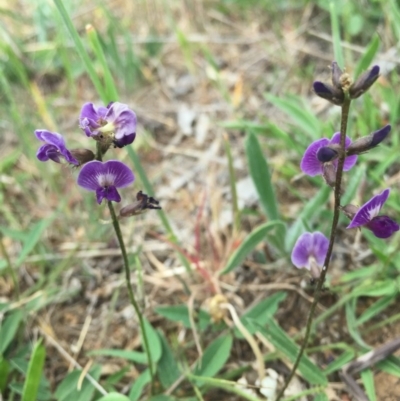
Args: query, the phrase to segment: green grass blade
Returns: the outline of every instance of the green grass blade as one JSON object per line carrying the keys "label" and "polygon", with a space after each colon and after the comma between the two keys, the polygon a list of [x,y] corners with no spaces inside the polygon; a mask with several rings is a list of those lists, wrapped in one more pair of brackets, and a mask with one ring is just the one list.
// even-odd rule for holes
{"label": "green grass blade", "polygon": [[361,325],[375,316],[379,315],[382,311],[386,309],[389,305],[393,303],[397,297],[397,295],[390,295],[385,297],[381,298],[365,310],[357,320],[356,323],[357,325]]}
{"label": "green grass blade", "polygon": [[108,356],[112,357],[125,359],[131,361],[143,364],[147,364],[148,361],[145,353],[141,352],[127,350],[109,349],[100,349],[98,350],[93,350],[86,353],[90,356]]}
{"label": "green grass blade", "polygon": [[138,401],[141,396],[143,392],[144,387],[151,381],[151,377],[149,369],[147,369],[141,373],[135,380],[130,390],[129,395],[129,400],[132,401]]}
{"label": "green grass blade", "polygon": [[361,374],[361,379],[363,383],[365,390],[369,400],[372,401],[377,401],[374,382],[374,375],[371,369],[366,369],[362,371],[361,370],[360,376]]}
{"label": "green grass blade", "polygon": [[357,78],[361,73],[367,69],[375,57],[379,49],[380,45],[380,40],[378,35],[374,35],[368,46],[366,50],[363,54],[355,69],[355,78]]}
{"label": "green grass blade", "polygon": [[331,20],[332,32],[332,38],[334,54],[335,61],[336,61],[340,68],[344,69],[344,59],[342,50],[340,30],[340,23],[339,16],[337,8],[336,0],[329,0],[329,8]]}
{"label": "green grass blade", "polygon": [[74,43],[76,50],[81,58],[83,63],[94,86],[97,92],[101,98],[106,105],[108,101],[107,93],[100,80],[94,68],[93,63],[84,47],[80,38],[65,8],[62,0],[53,0]]}
{"label": "green grass blade", "polygon": [[104,53],[103,48],[100,42],[97,32],[92,25],[87,27],[87,34],[91,45],[94,52],[96,56],[97,60],[99,60],[102,67],[102,71],[104,75],[104,82],[107,100],[106,104],[111,101],[118,101],[119,97],[112,75]]}
{"label": "green grass blade", "polygon": [[249,133],[245,142],[245,147],[247,159],[249,166],[250,173],[259,195],[261,204],[269,220],[280,220],[277,201],[271,179],[270,171],[259,142],[255,134]]}
{"label": "green grass blade", "polygon": [[194,369],[193,374],[199,376],[203,376],[212,377],[216,375],[222,368],[229,357],[233,341],[232,335],[228,335],[222,336],[213,341],[206,349],[203,354],[202,358],[199,360]]}
{"label": "green grass blade", "polygon": [[181,373],[175,357],[168,342],[166,338],[162,332],[158,331],[158,333],[162,348],[162,356],[158,362],[157,369],[157,374],[160,381],[165,390],[168,388],[180,377]]}
{"label": "green grass blade", "polygon": [[220,274],[226,274],[233,270],[235,267],[239,266],[251,251],[264,239],[269,231],[276,227],[284,227],[283,223],[279,221],[272,221],[261,225],[250,233],[232,255],[228,261],[226,267],[222,270]]}
{"label": "green grass blade", "polygon": [[31,358],[29,364],[26,378],[24,383],[22,397],[22,401],[37,401],[37,396],[45,359],[46,351],[40,340],[35,344],[33,349]]}
{"label": "green grass blade", "polygon": [[320,139],[321,135],[321,124],[317,117],[308,109],[304,99],[298,98],[282,98],[269,94],[265,94],[264,97],[276,107],[281,110],[291,118],[296,127],[296,131],[299,127],[307,136],[307,138],[313,140]]}
{"label": "green grass blade", "polygon": [[[276,349],[284,355],[292,362],[294,362],[299,352],[299,347],[275,321],[271,317],[267,323],[266,327],[258,326],[259,332],[269,340]],[[328,382],[326,377],[323,373],[320,368],[315,365],[306,355],[303,355],[299,365],[299,370],[304,378],[306,380],[310,383],[316,385],[326,385]]]}
{"label": "green grass blade", "polygon": [[15,337],[20,323],[22,321],[23,315],[22,310],[18,309],[11,313],[7,316],[3,322],[0,328],[0,355],[2,355]]}
{"label": "green grass blade", "polygon": [[336,357],[334,361],[327,366],[328,367],[324,369],[324,375],[328,375],[339,370],[340,369],[346,364],[353,360],[355,356],[355,352],[353,350],[349,350],[344,352],[338,357]]}

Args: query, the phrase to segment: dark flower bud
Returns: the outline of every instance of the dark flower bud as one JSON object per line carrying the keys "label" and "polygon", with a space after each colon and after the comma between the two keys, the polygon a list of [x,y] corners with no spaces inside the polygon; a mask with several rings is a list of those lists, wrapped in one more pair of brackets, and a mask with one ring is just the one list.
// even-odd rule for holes
{"label": "dark flower bud", "polygon": [[95,155],[91,150],[87,149],[77,148],[79,149],[71,149],[70,151],[73,156],[79,163],[78,167],[83,165],[86,163],[95,159]]}
{"label": "dark flower bud", "polygon": [[351,204],[349,204],[341,208],[341,211],[351,220],[352,220],[354,216],[357,212],[359,209],[360,208],[356,206]]}
{"label": "dark flower bud", "polygon": [[351,86],[349,90],[350,98],[355,99],[359,97],[368,90],[379,77],[380,68],[376,65],[371,68],[363,73]]}
{"label": "dark flower bud", "polygon": [[317,158],[321,163],[325,163],[330,162],[338,158],[339,154],[337,150],[330,146],[325,146],[320,148],[317,152]]}
{"label": "dark flower bud", "polygon": [[335,187],[336,179],[336,170],[335,166],[331,163],[325,163],[323,166],[323,173],[322,175],[325,181],[329,186],[333,188]]}
{"label": "dark flower bud", "polygon": [[133,216],[141,214],[145,211],[149,209],[162,209],[159,205],[159,201],[152,197],[145,194],[141,191],[139,191],[136,196],[137,202],[124,207],[120,211],[119,216],[120,218]]}
{"label": "dark flower bud", "polygon": [[313,82],[313,87],[315,92],[318,96],[323,98],[327,100],[336,105],[340,106],[343,104],[345,96],[343,90],[328,84],[318,81]]}
{"label": "dark flower bud", "polygon": [[378,130],[367,136],[359,138],[350,144],[346,151],[347,156],[355,155],[366,152],[375,147],[386,138],[389,133],[391,129],[391,125],[387,125],[379,130]]}
{"label": "dark flower bud", "polygon": [[342,78],[343,72],[338,65],[337,62],[332,62],[331,68],[332,70],[332,82],[335,87],[340,90],[342,89],[341,76]]}

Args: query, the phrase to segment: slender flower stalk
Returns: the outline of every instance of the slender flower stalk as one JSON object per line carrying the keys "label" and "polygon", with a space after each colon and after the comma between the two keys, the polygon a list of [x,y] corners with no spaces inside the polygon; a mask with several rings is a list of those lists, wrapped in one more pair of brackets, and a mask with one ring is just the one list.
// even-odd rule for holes
{"label": "slender flower stalk", "polygon": [[[114,230],[117,237],[123,260],[124,264],[125,278],[127,288],[130,301],[136,313],[139,320],[140,329],[143,337],[145,352],[147,357],[148,365],[151,381],[152,394],[154,389],[154,375],[153,368],[152,359],[150,351],[148,338],[146,332],[143,317],[138,304],[135,298],[133,290],[131,283],[131,279],[129,263],[125,245],[117,216],[111,200],[107,200],[108,207],[110,212]],[[97,160],[100,161],[102,160],[101,144],[97,141]]]}
{"label": "slender flower stalk", "polygon": [[342,105],[339,154],[334,191],[334,196],[335,200],[334,205],[334,211],[328,248],[321,273],[317,283],[312,304],[309,313],[306,324],[306,330],[303,342],[291,371],[283,387],[277,396],[276,401],[280,400],[292,379],[298,367],[308,343],[311,331],[312,323],[316,307],[319,301],[321,294],[321,290],[323,286],[331,258],[339,219],[340,211],[341,187],[343,170],[345,159],[345,144],[348,120],[351,98],[346,94]]}

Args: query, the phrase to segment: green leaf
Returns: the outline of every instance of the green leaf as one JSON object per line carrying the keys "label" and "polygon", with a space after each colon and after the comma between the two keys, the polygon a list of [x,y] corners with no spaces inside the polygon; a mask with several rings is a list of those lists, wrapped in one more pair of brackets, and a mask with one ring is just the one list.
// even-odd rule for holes
{"label": "green leaf", "polygon": [[8,361],[4,359],[0,356],[0,394],[3,394],[7,385],[8,377],[8,375],[10,371],[10,365]]}
{"label": "green leaf", "polygon": [[269,220],[278,220],[280,219],[276,197],[272,183],[268,165],[265,158],[257,137],[251,133],[247,135],[245,143],[245,148],[251,176],[258,192],[261,204]]}
{"label": "green leaf", "polygon": [[[150,398],[149,401],[178,401],[178,399],[174,397],[168,396],[161,394]],[[179,400],[183,400],[182,398]]]}
{"label": "green leaf", "polygon": [[[284,292],[278,292],[263,300],[242,315],[241,320],[243,324],[250,332],[252,334],[255,332],[254,327],[251,322],[253,320],[257,322],[261,326],[265,325],[269,319],[275,314],[278,308],[280,302],[281,302],[286,298],[287,294]],[[237,338],[243,338],[243,336],[237,328],[235,328],[234,333]]]}
{"label": "green leaf", "polygon": [[129,400],[132,401],[137,401],[140,397],[142,393],[144,388],[151,380],[150,372],[149,369],[147,369],[138,376],[133,384],[129,393]]}
{"label": "green leaf", "polygon": [[305,103],[306,99],[292,99],[288,98],[284,99],[274,96],[270,94],[264,94],[265,98],[275,106],[287,114],[293,121],[294,125],[302,130],[306,133],[309,139],[313,140],[320,139],[321,135],[320,130],[320,122],[311,111],[307,108]]}
{"label": "green leaf", "polygon": [[114,349],[100,349],[98,350],[93,350],[88,352],[87,354],[91,356],[107,356],[120,358],[139,363],[143,364],[147,364],[147,359],[146,354],[142,352],[130,351]]}
{"label": "green leaf", "polygon": [[194,369],[193,374],[199,376],[203,376],[212,377],[216,375],[225,364],[225,363],[229,358],[233,340],[232,336],[228,334],[228,335],[221,336],[212,342],[206,349],[201,359],[197,363]]}
{"label": "green leaf", "polygon": [[35,345],[33,349],[31,358],[28,367],[28,371],[25,380],[23,388],[22,401],[37,401],[37,396],[42,374],[45,358],[46,352],[45,347],[41,343],[40,339]]}
{"label": "green leaf", "polygon": [[320,190],[310,201],[306,203],[303,209],[298,217],[294,223],[288,230],[286,237],[286,245],[285,247],[287,252],[291,252],[295,243],[300,235],[305,231],[305,223],[308,227],[316,219],[319,217],[320,213],[327,201],[331,192],[331,188],[327,186],[323,186]]}
{"label": "green leaf", "polygon": [[272,221],[261,225],[251,232],[234,252],[228,261],[226,267],[222,270],[220,274],[226,274],[233,270],[236,267],[240,265],[250,252],[252,252],[257,245],[263,240],[264,240],[267,233],[272,229],[279,226],[284,227],[283,223],[279,221]]}
{"label": "green leaf", "polygon": [[397,357],[393,355],[390,356],[384,360],[377,363],[376,366],[379,369],[399,378],[400,378],[400,358]]}
{"label": "green leaf", "polygon": [[163,333],[159,331],[158,333],[162,347],[162,355],[158,363],[157,370],[157,374],[162,385],[166,389],[170,387],[179,378],[181,374],[177,363],[173,353]]}
{"label": "green leaf", "polygon": [[12,313],[9,314],[5,319],[0,329],[0,355],[2,355],[5,351],[11,342],[15,337],[20,323],[23,317],[23,313],[19,308]]}
{"label": "green leaf", "polygon": [[[156,307],[155,310],[157,313],[169,320],[176,322],[180,322],[187,328],[191,328],[188,306],[184,305],[176,305],[174,306],[164,306]],[[210,322],[210,315],[204,310],[200,309],[199,311],[194,311],[194,317],[196,322],[198,320],[197,324],[199,329],[202,330],[206,329]]]}
{"label": "green leaf", "polygon": [[[293,363],[298,355],[299,347],[287,334],[271,317],[268,321],[266,328],[258,325],[258,331],[269,340],[276,349],[288,358]],[[319,385],[326,385],[328,382],[326,377],[318,366],[317,366],[305,355],[303,355],[299,365],[299,370],[302,375],[310,384]]]}
{"label": "green leaf", "polygon": [[369,400],[372,401],[377,401],[375,390],[374,380],[374,376],[372,371],[369,368],[364,370],[360,373],[362,381],[364,385],[365,390]]}
{"label": "green leaf", "polygon": [[[81,370],[74,370],[65,377],[56,389],[55,394],[57,401],[87,401],[91,400],[95,391],[95,388],[92,383],[90,383],[86,377],[83,380],[80,390],[77,388],[82,372]],[[94,380],[98,380],[100,376],[101,370],[101,366],[97,365],[90,369],[89,373]]]}
{"label": "green leaf", "polygon": [[347,328],[351,337],[355,340],[357,344],[364,348],[364,347],[369,348],[367,344],[365,343],[360,334],[357,327],[357,323],[355,315],[356,306],[357,302],[357,298],[356,297],[348,301],[345,305],[345,309],[347,324]]}
{"label": "green leaf", "polygon": [[97,400],[98,401],[129,401],[129,398],[124,395],[116,393],[113,392],[106,395]]}
{"label": "green leaf", "polygon": [[327,366],[324,370],[324,375],[328,375],[339,370],[340,369],[347,363],[351,361],[355,356],[355,352],[352,350],[348,350],[344,352],[338,357],[336,357],[334,361]]}
{"label": "green leaf", "polygon": [[[154,363],[158,362],[161,357],[162,351],[162,349],[160,339],[157,332],[145,318],[143,318],[145,330],[148,342],[150,349],[151,359],[153,363]],[[145,343],[142,337],[142,344],[143,348],[145,347]],[[141,338],[143,335],[143,333],[141,333]]]}
{"label": "green leaf", "polygon": [[378,52],[380,46],[380,42],[379,35],[375,34],[369,44],[365,51],[362,54],[362,56],[356,67],[355,72],[355,78],[357,79],[360,74],[367,69],[375,57]]}
{"label": "green leaf", "polygon": [[391,304],[393,303],[397,297],[398,296],[394,294],[392,295],[386,296],[381,298],[365,310],[360,317],[356,320],[356,325],[360,325],[364,323],[374,317],[378,315]]}

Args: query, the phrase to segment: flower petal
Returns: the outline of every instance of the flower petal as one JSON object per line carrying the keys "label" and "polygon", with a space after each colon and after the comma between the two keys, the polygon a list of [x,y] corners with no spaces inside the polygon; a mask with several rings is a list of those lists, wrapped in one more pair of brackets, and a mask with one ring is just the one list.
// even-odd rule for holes
{"label": "flower petal", "polygon": [[304,268],[310,269],[309,257],[312,251],[313,243],[313,236],[310,232],[306,232],[301,235],[297,240],[292,251],[291,260],[294,265],[298,268]]}
{"label": "flower petal", "polygon": [[59,149],[61,149],[59,150],[65,149],[65,141],[62,135],[58,133],[47,131],[49,130],[35,130],[35,134],[38,139],[49,144],[53,145]]}
{"label": "flower petal", "polygon": [[41,161],[44,162],[49,160],[49,158],[48,154],[52,149],[56,149],[53,145],[47,144],[43,144],[38,150],[36,154],[37,158]]}
{"label": "flower petal", "polygon": [[126,136],[131,135],[136,133],[136,127],[137,121],[136,114],[125,104],[116,102],[111,105],[105,117],[108,123],[112,123],[115,127],[115,138],[119,140]]}
{"label": "flower petal", "polygon": [[317,153],[320,148],[328,145],[329,141],[327,138],[323,138],[316,141],[309,145],[304,154],[300,166],[302,171],[306,174],[311,176],[315,176],[323,173],[322,167],[321,163],[317,160]]}
{"label": "flower petal", "polygon": [[343,168],[344,171],[348,171],[356,164],[358,157],[357,155],[353,155],[345,158]]}
{"label": "flower petal", "polygon": [[376,237],[381,238],[387,238],[391,236],[394,232],[399,231],[400,227],[399,224],[387,216],[378,216],[372,219],[365,227],[371,230]]}
{"label": "flower petal", "polygon": [[383,205],[386,201],[390,193],[390,189],[385,189],[382,193],[375,196],[362,206],[360,208],[353,218],[351,222],[347,228],[353,228],[365,225],[369,223],[373,218],[377,216],[381,209]]}
{"label": "flower petal", "polygon": [[100,187],[96,189],[96,197],[98,204],[101,204],[102,200],[105,199],[109,201],[121,202],[121,197],[118,192],[116,188],[113,186],[109,186],[111,187]]}
{"label": "flower petal", "polygon": [[113,185],[117,188],[125,187],[129,185],[133,182],[135,178],[133,173],[128,166],[121,162],[117,160],[110,160],[104,163],[105,172],[114,176],[114,181]]}
{"label": "flower petal", "polygon": [[323,266],[324,264],[329,245],[329,241],[327,237],[323,234],[320,232],[315,232],[312,234],[313,238],[313,254],[317,262],[318,266]]}
{"label": "flower petal", "polygon": [[113,142],[116,147],[121,148],[130,144],[133,143],[134,140],[136,136],[136,134],[132,134],[130,135],[126,135],[122,138],[117,140],[114,140]]}
{"label": "flower petal", "polygon": [[77,184],[82,187],[90,191],[95,191],[101,187],[99,183],[99,179],[104,173],[103,163],[99,161],[95,160],[85,164],[81,169],[77,179]]}
{"label": "flower petal", "polygon": [[98,120],[100,116],[99,115],[97,109],[93,103],[86,103],[82,106],[80,114],[80,120],[86,119],[96,121]]}

